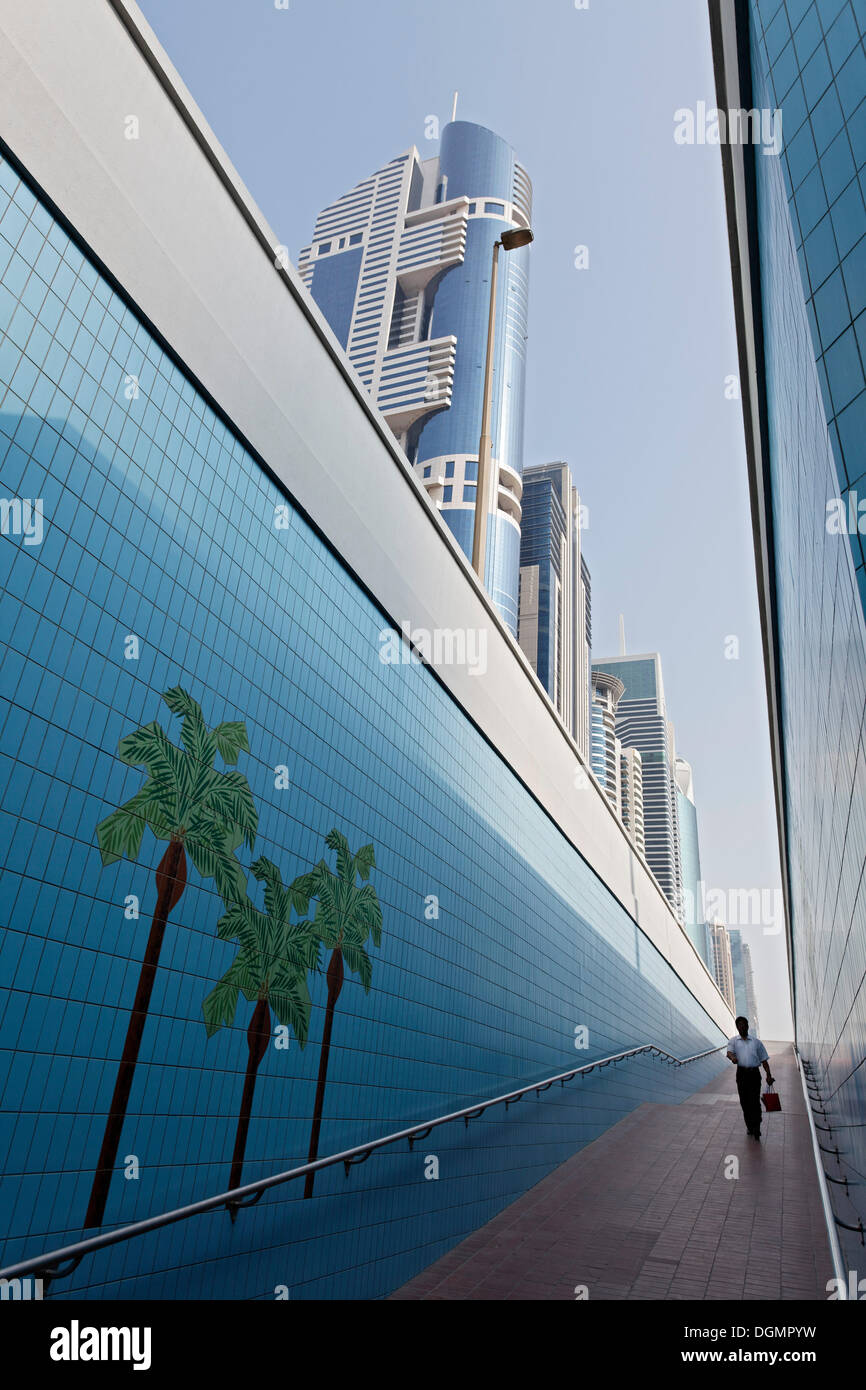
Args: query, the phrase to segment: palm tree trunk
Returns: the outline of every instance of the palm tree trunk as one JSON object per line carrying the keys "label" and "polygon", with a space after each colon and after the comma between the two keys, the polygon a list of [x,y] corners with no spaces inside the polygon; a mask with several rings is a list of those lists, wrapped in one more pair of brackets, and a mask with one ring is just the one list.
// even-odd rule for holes
{"label": "palm tree trunk", "polygon": [[[318,1147],[329,1057],[331,1034],[335,1008],[343,983],[344,975],[342,951],[338,948],[333,951],[327,972],[328,995],[321,1048],[309,1151],[308,1162],[314,1162],[318,1155]],[[305,1181],[304,1198],[313,1196],[314,1173],[307,1173]]]}
{"label": "palm tree trunk", "polygon": [[240,1185],[246,1144],[258,1067],[266,1051],[270,1036],[270,1006],[266,999],[260,998],[257,1003],[247,1031],[248,1059],[229,1182],[229,1191]]}
{"label": "palm tree trunk", "polygon": [[140,1046],[168,917],[184,890],[186,883],[186,858],[182,841],[176,840],[170,842],[156,870],[158,896],[116,1080],[84,1223],[85,1228],[101,1226],[103,1218]]}

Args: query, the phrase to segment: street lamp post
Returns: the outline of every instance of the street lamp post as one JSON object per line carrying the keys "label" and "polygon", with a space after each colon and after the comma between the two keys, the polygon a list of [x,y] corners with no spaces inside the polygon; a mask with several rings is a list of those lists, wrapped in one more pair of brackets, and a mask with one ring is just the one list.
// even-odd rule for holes
{"label": "street lamp post", "polygon": [[[495,335],[497,280],[500,248],[509,251],[528,245],[534,240],[534,233],[528,228],[505,231],[493,246],[493,253],[481,430],[478,465],[472,559],[472,565],[482,584],[485,579],[488,517],[495,508],[496,491],[491,489],[492,438],[491,433],[493,358]],[[491,490],[494,506],[491,508]]]}

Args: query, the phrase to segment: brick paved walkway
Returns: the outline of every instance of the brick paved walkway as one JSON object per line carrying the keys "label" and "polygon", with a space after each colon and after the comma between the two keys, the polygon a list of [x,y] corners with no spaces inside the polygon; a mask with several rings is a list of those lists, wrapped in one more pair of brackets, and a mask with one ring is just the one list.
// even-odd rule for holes
{"label": "brick paved walkway", "polygon": [[[732,1066],[682,1104],[643,1104],[447,1254],[390,1296],[394,1299],[487,1300],[574,1300],[576,1285],[587,1285],[589,1300],[662,1299],[824,1300],[832,1269],[802,1090],[791,1044],[767,1044],[784,1112],[764,1116],[761,1144],[746,1136]],[[739,1158],[739,1178],[724,1177],[728,1155]]]}

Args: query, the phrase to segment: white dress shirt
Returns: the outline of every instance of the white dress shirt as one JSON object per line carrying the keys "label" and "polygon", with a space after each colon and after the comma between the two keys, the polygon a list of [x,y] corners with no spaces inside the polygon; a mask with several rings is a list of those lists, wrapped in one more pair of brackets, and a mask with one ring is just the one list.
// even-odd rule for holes
{"label": "white dress shirt", "polygon": [[735,1055],[740,1067],[757,1068],[763,1061],[768,1059],[768,1054],[762,1042],[751,1034],[744,1039],[739,1034],[728,1041],[728,1050]]}

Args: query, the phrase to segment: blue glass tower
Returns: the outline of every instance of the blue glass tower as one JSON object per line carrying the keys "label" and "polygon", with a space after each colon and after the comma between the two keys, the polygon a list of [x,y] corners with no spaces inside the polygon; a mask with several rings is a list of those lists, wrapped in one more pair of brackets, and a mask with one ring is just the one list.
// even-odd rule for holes
{"label": "blue glass tower", "polygon": [[[472,553],[493,247],[504,231],[530,226],[531,182],[509,145],[489,129],[458,120],[443,129],[439,157],[423,161],[414,147],[386,165],[318,215],[312,243],[300,253],[299,272],[465,553]],[[511,632],[517,634],[528,291],[528,247],[501,257],[497,293],[491,434],[496,507],[489,519],[485,584]]]}

